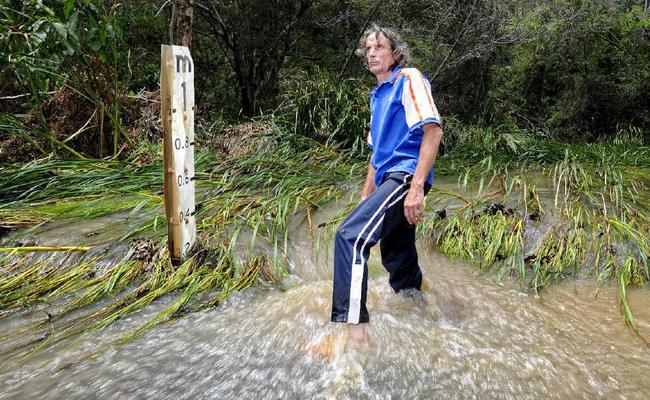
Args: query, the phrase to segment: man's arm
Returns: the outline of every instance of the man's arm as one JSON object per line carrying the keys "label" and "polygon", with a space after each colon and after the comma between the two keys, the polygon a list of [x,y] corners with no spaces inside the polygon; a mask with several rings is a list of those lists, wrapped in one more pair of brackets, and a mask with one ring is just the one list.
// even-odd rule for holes
{"label": "man's arm", "polygon": [[375,169],[373,168],[371,163],[369,163],[367,172],[366,181],[362,192],[361,201],[365,200],[375,189]]}
{"label": "man's arm", "polygon": [[409,191],[404,202],[404,210],[407,221],[411,224],[416,224],[421,221],[424,208],[424,185],[437,156],[439,146],[442,136],[442,130],[438,125],[430,123],[422,126],[424,132],[419,153],[418,161]]}

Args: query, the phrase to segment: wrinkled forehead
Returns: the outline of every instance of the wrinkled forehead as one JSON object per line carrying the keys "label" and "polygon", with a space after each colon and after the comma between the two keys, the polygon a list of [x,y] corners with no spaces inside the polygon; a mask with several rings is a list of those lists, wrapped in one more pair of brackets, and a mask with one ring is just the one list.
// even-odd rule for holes
{"label": "wrinkled forehead", "polygon": [[376,31],[371,33],[366,37],[365,44],[367,46],[371,43],[375,43],[384,45],[389,44],[389,42],[385,35],[380,31]]}

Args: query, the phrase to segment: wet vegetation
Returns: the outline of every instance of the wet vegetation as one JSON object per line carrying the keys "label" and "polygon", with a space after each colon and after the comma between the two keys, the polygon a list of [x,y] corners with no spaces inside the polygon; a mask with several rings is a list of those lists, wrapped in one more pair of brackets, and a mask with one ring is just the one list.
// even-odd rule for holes
{"label": "wet vegetation", "polygon": [[[589,276],[602,281],[614,279],[621,284],[621,305],[626,320],[635,331],[636,326],[626,298],[626,286],[644,286],[650,277],[647,260],[650,251],[648,202],[650,194],[648,187],[650,154],[648,147],[639,147],[638,142],[618,143],[607,142],[573,145],[527,139],[525,147],[514,150],[510,161],[503,159],[504,151],[496,159],[490,155],[472,165],[466,158],[461,158],[465,173],[459,176],[460,187],[472,186],[469,196],[443,192],[433,198],[435,203],[442,202],[450,196],[463,200],[460,205],[453,206],[454,212],[444,220],[436,214],[424,229],[434,235],[441,250],[447,254],[476,262],[482,269],[497,268],[500,273],[519,277],[525,287],[538,291],[561,278]],[[450,160],[451,166],[459,160]]]}
{"label": "wet vegetation", "polygon": [[[0,319],[19,314],[42,316],[0,336],[5,358],[69,342],[139,310],[171,292],[175,296],[165,309],[117,342],[125,341],[164,321],[219,304],[230,294],[252,285],[279,285],[290,271],[287,243],[290,223],[301,221],[320,247],[353,202],[332,219],[314,227],[312,216],[320,207],[336,199],[354,200],[370,155],[364,145],[368,119],[367,94],[372,84],[359,61],[347,59],[368,16],[401,28],[414,50],[415,64],[430,76],[437,104],[445,117],[443,152],[436,164],[436,175],[458,182],[454,187],[434,186],[427,199],[427,218],[419,228],[419,235],[432,239],[432,250],[466,260],[502,279],[517,279],[524,291],[540,293],[556,281],[580,277],[618,285],[623,319],[637,331],[627,291],[650,283],[650,146],[650,76],[650,20],[642,2],[560,2],[539,6],[517,1],[477,1],[469,8],[453,2],[419,1],[402,2],[305,2],[306,10],[288,7],[283,17],[293,21],[291,36],[264,46],[289,44],[269,67],[276,75],[262,79],[256,92],[232,77],[241,75],[220,42],[235,25],[251,36],[269,33],[245,27],[229,2],[214,1],[197,11],[193,51],[197,73],[197,223],[199,247],[179,268],[171,265],[165,242],[158,82],[159,44],[165,42],[170,8],[164,0],[146,5],[88,0],[32,1],[0,3],[0,52],[10,56],[0,64]],[[115,226],[107,232],[77,236],[64,244],[40,242],[38,229],[53,223],[84,224],[106,217]],[[206,35],[215,20],[204,13],[224,7],[222,31]],[[264,15],[266,2],[247,1],[245,6]],[[255,51],[259,44],[253,39],[240,45]],[[20,337],[20,346],[5,347]]]}

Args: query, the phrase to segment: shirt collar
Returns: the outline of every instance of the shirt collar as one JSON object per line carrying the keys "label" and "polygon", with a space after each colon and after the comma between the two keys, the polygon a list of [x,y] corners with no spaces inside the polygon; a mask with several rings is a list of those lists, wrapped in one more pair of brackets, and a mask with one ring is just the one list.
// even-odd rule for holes
{"label": "shirt collar", "polygon": [[392,84],[396,79],[397,75],[402,68],[402,67],[398,65],[393,71],[392,73],[387,80],[383,81],[381,84],[388,82],[389,82]]}
{"label": "shirt collar", "polygon": [[371,90],[371,94],[374,94],[377,89],[384,84],[387,83],[393,84],[398,74],[402,68],[401,66],[397,66],[392,72],[390,76],[385,80],[378,84]]}

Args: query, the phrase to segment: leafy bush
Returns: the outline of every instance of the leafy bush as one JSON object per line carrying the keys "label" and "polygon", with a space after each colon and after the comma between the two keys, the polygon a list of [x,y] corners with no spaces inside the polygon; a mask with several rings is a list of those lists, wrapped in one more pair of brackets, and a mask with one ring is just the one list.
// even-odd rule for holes
{"label": "leafy bush", "polygon": [[492,155],[499,154],[503,156],[516,156],[526,149],[531,143],[533,139],[533,135],[523,130],[511,125],[492,126],[483,124],[477,125],[472,125],[464,123],[452,116],[445,118],[444,135],[442,140],[442,144],[446,152],[459,152],[475,156]]}
{"label": "leafy bush", "polygon": [[[6,5],[0,5],[0,50],[9,57],[0,60],[2,84],[29,91],[35,95],[50,88],[51,77],[64,78],[64,73],[72,71],[81,64],[86,67],[92,67],[90,59],[96,59],[102,64],[113,63],[118,55],[118,48],[121,32],[117,26],[112,23],[112,18],[116,8],[107,8],[104,1],[88,0],[68,0],[47,5],[41,0],[26,0],[21,2],[10,2]],[[54,83],[60,83],[60,79]]]}
{"label": "leafy bush", "polygon": [[578,2],[563,0],[550,3],[539,3],[528,8],[520,15],[513,14],[510,27],[513,35],[522,38],[519,42],[502,50],[492,70],[489,96],[491,110],[496,119],[515,122],[521,126],[543,126],[565,137],[615,135],[618,124],[629,124],[649,130],[650,122],[650,40],[648,33],[650,20],[639,5],[629,6],[624,2],[604,2],[593,0]]}
{"label": "leafy bush", "polygon": [[322,142],[329,140],[333,140],[347,147],[359,141],[365,140],[368,134],[370,117],[369,104],[369,87],[361,81],[356,79],[348,79],[340,80],[324,71],[315,68],[315,73],[309,76],[305,74],[298,74],[298,77],[286,82],[283,91],[283,102],[279,113],[285,127],[295,132]]}
{"label": "leafy bush", "polygon": [[[63,51],[67,50],[64,44],[59,41],[58,30],[64,30],[65,24],[54,10],[44,5],[40,1],[28,0],[21,3],[13,1],[8,3],[0,4],[0,54],[4,55],[0,59],[0,93],[22,94],[26,92],[31,93],[37,96],[37,100],[42,99],[41,94],[60,82],[62,77],[57,71],[63,59]],[[78,19],[70,21],[71,25],[77,23]]]}
{"label": "leafy bush", "polygon": [[[101,152],[104,143],[89,134],[80,136],[72,135],[77,129],[79,134],[85,121],[95,122],[97,136],[112,139],[113,154],[117,155],[119,136],[131,142],[121,124],[122,110],[124,106],[127,80],[121,72],[126,70],[127,58],[123,48],[123,37],[121,25],[114,20],[122,4],[116,2],[110,3],[100,0],[70,0],[45,3],[41,0],[27,0],[22,2],[12,2],[0,7],[0,23],[8,33],[0,37],[0,48],[10,54],[5,64],[1,65],[2,85],[11,85],[15,91],[27,91],[31,96],[30,107],[40,125],[39,129],[55,143],[54,136],[64,134],[71,145],[84,147],[83,152],[96,155]],[[60,93],[50,96],[49,91],[61,89]],[[72,110],[69,114],[61,115],[64,110]],[[49,136],[48,130],[52,130],[53,135]]]}

